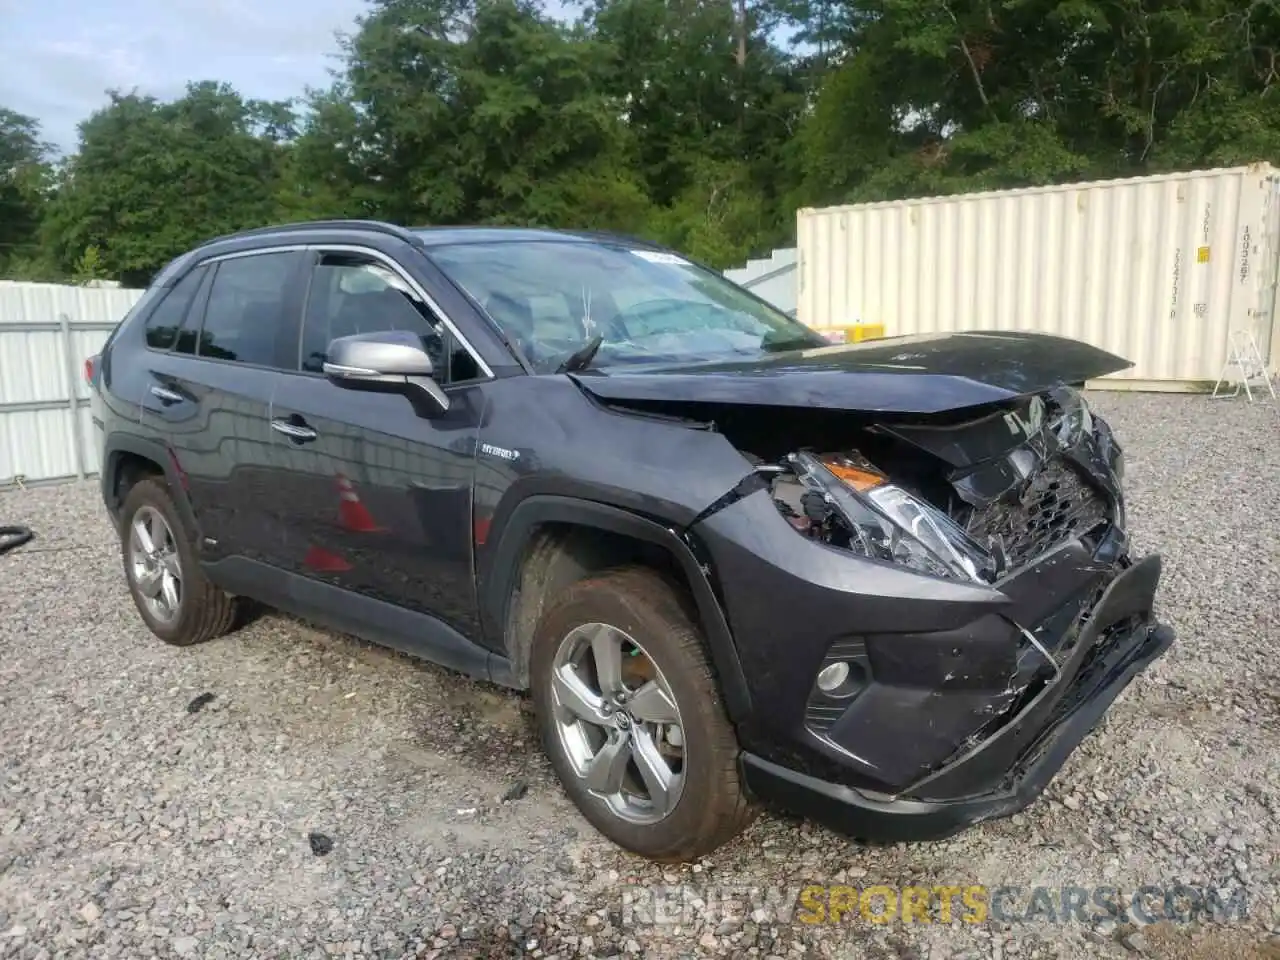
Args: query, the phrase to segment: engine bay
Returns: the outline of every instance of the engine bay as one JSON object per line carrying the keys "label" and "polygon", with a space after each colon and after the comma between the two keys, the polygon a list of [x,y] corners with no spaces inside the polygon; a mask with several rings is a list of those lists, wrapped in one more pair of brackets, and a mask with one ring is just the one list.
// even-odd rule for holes
{"label": "engine bay", "polygon": [[[787,453],[771,470],[769,493],[779,512],[798,533],[827,545],[906,565],[934,575],[957,575],[988,584],[1070,539],[1086,535],[1116,515],[1101,480],[1115,478],[1116,447],[1109,458],[1097,449],[1096,431],[1101,428],[1106,445],[1115,447],[1104,425],[1096,424],[1079,394],[1064,390],[959,423],[869,424],[858,429],[857,448],[832,453],[804,450]],[[1115,488],[1110,497],[1118,506],[1121,494]],[[923,541],[924,550],[914,549],[911,540]],[[865,452],[876,450],[874,462]]]}

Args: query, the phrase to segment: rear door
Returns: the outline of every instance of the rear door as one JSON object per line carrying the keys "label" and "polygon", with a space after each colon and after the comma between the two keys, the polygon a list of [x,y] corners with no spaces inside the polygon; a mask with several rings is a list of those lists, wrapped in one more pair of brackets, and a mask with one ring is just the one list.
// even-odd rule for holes
{"label": "rear door", "polygon": [[284,551],[283,528],[273,521],[272,501],[270,406],[282,365],[288,362],[290,340],[300,306],[300,285],[305,255],[301,250],[267,249],[227,256],[202,264],[199,285],[175,335],[161,323],[148,323],[149,360],[148,385],[143,398],[143,423],[162,436],[169,445],[200,527],[203,553],[212,558],[235,555],[270,563],[278,562]]}
{"label": "rear door", "polygon": [[[429,296],[391,257],[373,250],[317,248],[292,374],[280,378],[272,413],[288,547],[287,567],[298,574],[443,620],[470,639],[479,637],[472,560],[471,501],[477,439],[488,376],[475,356],[445,324]],[[348,390],[329,381],[322,372],[326,348],[336,336],[406,329],[419,335],[437,370],[436,380],[451,401],[450,411],[433,418],[419,416],[405,395]]]}

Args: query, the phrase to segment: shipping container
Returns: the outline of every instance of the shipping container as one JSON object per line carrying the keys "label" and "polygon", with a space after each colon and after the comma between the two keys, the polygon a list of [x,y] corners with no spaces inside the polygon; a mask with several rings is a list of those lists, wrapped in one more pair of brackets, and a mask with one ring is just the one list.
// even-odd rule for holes
{"label": "shipping container", "polygon": [[796,312],[796,273],[797,251],[795,247],[773,250],[769,257],[749,260],[744,266],[724,271],[724,276],[733,282],[752,291],[755,295],[793,317]]}
{"label": "shipping container", "polygon": [[886,336],[969,330],[1033,330],[1082,340],[1130,359],[1135,365],[1097,385],[1113,388],[1191,390],[1214,384],[1225,364],[1232,330],[1252,332],[1271,370],[1280,359],[1280,332],[1274,310],[1280,240],[1280,176],[1274,168],[1261,164],[1247,167],[956,196],[800,210],[797,223],[799,259],[798,318],[809,326],[826,327],[857,323],[884,323]]}

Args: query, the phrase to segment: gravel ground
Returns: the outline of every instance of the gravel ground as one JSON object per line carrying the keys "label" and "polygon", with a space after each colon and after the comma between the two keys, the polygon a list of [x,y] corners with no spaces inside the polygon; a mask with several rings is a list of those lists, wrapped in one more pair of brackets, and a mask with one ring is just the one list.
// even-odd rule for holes
{"label": "gravel ground", "polygon": [[[166,647],[146,632],[125,591],[119,555],[92,482],[0,495],[0,521],[31,523],[40,538],[0,563],[0,957],[594,956],[909,957],[1279,957],[1280,798],[1280,407],[1182,396],[1097,395],[1128,451],[1131,524],[1139,550],[1159,550],[1166,558],[1162,613],[1179,633],[1180,643],[1117,702],[1100,731],[1077,752],[1040,802],[1012,820],[988,823],[944,843],[867,848],[810,824],[766,814],[739,840],[696,866],[662,869],[624,854],[595,834],[563,797],[535,746],[524,701],[511,694],[276,615],[265,615],[230,637],[188,651]],[[1247,895],[1247,917],[1226,923],[1141,925],[1143,916],[1069,923],[1022,922],[805,925],[780,910],[694,911],[684,924],[645,925],[644,890],[667,884],[758,886],[781,896],[813,881],[852,884],[1114,886],[1187,884]]]}

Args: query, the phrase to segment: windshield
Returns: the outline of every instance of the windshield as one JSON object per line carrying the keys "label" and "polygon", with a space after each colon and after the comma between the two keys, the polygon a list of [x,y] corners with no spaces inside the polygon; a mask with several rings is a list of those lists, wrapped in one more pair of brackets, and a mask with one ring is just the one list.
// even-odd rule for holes
{"label": "windshield", "polygon": [[597,336],[601,342],[589,364],[596,368],[620,364],[707,361],[749,358],[767,352],[826,345],[815,332],[749,295],[719,275],[667,252],[630,248],[623,242],[547,240],[440,245],[429,249],[430,258],[490,315],[539,373],[551,372]]}

